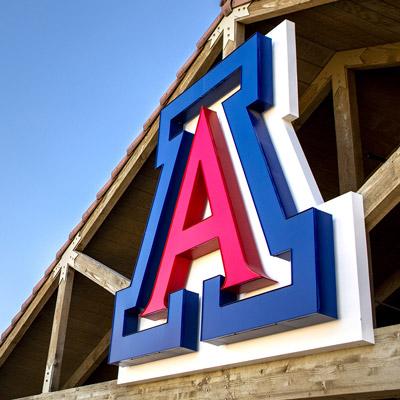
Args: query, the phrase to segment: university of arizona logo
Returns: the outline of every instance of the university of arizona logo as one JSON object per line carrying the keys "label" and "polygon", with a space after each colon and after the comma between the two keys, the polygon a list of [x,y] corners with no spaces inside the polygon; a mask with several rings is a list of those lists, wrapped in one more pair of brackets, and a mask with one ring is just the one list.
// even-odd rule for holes
{"label": "university of arizona logo", "polygon": [[[156,166],[161,173],[152,208],[130,287],[117,293],[109,361],[124,366],[139,366],[152,362],[154,373],[143,375],[143,379],[185,372],[189,364],[191,370],[245,362],[259,357],[253,354],[256,339],[336,320],[338,316],[336,275],[339,263],[335,261],[337,242],[334,231],[335,210],[320,210],[323,202],[291,125],[297,113],[297,85],[294,25],[285,21],[267,36],[255,35],[162,110],[161,114]],[[169,369],[166,358],[175,358],[176,372]],[[245,356],[238,354],[238,344],[249,346]],[[198,367],[185,357],[197,353]]]}

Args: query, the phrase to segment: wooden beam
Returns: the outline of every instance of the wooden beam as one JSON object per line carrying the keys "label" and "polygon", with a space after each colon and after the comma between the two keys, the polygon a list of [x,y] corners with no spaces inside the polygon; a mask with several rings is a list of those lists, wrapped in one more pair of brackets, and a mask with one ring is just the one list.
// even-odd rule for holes
{"label": "wooden beam", "polygon": [[340,193],[345,193],[349,191],[355,191],[360,187],[363,180],[363,169],[361,139],[359,125],[358,111],[354,77],[354,72],[345,68],[343,65],[334,71],[332,78],[332,84],[336,137],[336,142],[338,161],[338,168]]}
{"label": "wooden beam", "polygon": [[355,101],[356,97],[354,93],[355,89],[353,72],[350,68],[354,69],[373,68],[400,65],[400,43],[383,45],[338,52],[330,60],[306,90],[300,100],[300,118],[293,123],[296,129],[300,128],[328,94],[332,87],[335,110],[335,121],[338,138],[337,139],[341,193],[350,190],[357,190],[363,178],[360,138],[359,134],[357,105]]}
{"label": "wooden beam", "polygon": [[[400,43],[392,43],[394,44],[383,45],[337,52],[331,59],[308,87],[300,99],[299,105],[300,111],[300,117],[294,123],[295,128],[299,129],[325,98],[332,88],[332,76],[338,71],[351,68],[356,69],[384,67],[387,66],[400,65]],[[335,84],[340,84],[337,78]],[[354,90],[354,85],[349,89]],[[338,77],[343,80],[343,72],[342,77]],[[352,86],[355,83],[350,82]]]}
{"label": "wooden beam", "polygon": [[341,63],[348,68],[357,68],[355,69],[374,68],[396,66],[400,65],[400,42],[374,46],[351,50],[342,51],[337,53],[337,56]]}
{"label": "wooden beam", "polygon": [[53,273],[49,276],[30,303],[25,311],[18,320],[12,330],[8,335],[0,347],[0,367],[2,366],[15,347],[29,328],[39,313],[55,291],[58,285],[59,271],[57,273]]}
{"label": "wooden beam", "polygon": [[75,371],[63,386],[62,389],[66,389],[76,387],[82,385],[92,373],[100,364],[104,359],[107,355],[111,336],[111,329],[106,334]]}
{"label": "wooden beam", "polygon": [[304,10],[318,6],[332,3],[339,0],[258,0],[251,3],[248,9],[250,15],[239,18],[238,19],[241,23],[248,24],[268,19],[287,14]]}
{"label": "wooden beam", "polygon": [[400,288],[400,269],[398,269],[391,275],[379,286],[375,292],[375,302],[379,304],[383,302],[389,297],[396,291]]}
{"label": "wooden beam", "polygon": [[66,265],[61,270],[60,279],[55,310],[53,320],[52,330],[49,347],[45,373],[43,387],[43,393],[59,390],[59,385],[66,333],[73,284],[74,274],[74,270]]}
{"label": "wooden beam", "polygon": [[367,231],[371,231],[400,201],[400,146],[390,157],[364,184],[359,190],[358,192],[363,195],[364,203],[365,222]]}
{"label": "wooden beam", "polygon": [[125,288],[130,285],[130,280],[125,277],[112,269],[108,267],[96,260],[82,253],[78,253],[77,257],[76,257],[72,266],[75,270],[79,272],[114,295],[118,291]]}
{"label": "wooden beam", "polygon": [[107,398],[139,400],[158,400],[176,397],[178,392],[180,397],[194,399],[232,399],[241,400],[269,398],[283,400],[317,398],[326,397],[368,399],[381,399],[400,396],[400,324],[375,330],[376,344],[287,359],[220,370],[138,384],[125,384],[117,385],[116,381],[107,382],[67,390],[55,393],[38,395],[25,398],[31,400],[81,400],[85,399],[98,400]]}

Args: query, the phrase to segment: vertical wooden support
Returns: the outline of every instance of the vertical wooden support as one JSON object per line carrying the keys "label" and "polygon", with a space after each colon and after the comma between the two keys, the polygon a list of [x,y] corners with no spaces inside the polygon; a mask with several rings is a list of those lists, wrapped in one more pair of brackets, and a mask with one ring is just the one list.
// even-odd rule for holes
{"label": "vertical wooden support", "polygon": [[332,77],[332,83],[337,147],[339,180],[340,192],[356,191],[362,185],[363,177],[362,152],[359,125],[358,111],[356,99],[354,72],[346,69],[344,65],[340,65],[334,73]]}
{"label": "vertical wooden support", "polygon": [[238,22],[234,20],[233,27],[228,25],[224,30],[223,51],[223,59],[227,56],[238,47],[245,41],[245,25]]}
{"label": "vertical wooden support", "polygon": [[62,267],[59,284],[57,298],[54,315],[50,342],[43,386],[43,393],[59,390],[61,367],[64,349],[67,326],[74,276],[74,270],[66,265],[67,266]]}

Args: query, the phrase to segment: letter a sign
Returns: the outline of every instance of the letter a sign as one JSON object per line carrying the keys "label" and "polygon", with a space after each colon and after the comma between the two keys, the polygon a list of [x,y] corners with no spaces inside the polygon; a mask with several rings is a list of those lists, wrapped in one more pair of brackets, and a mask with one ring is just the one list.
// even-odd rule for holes
{"label": "letter a sign", "polygon": [[294,24],[284,21],[267,35],[256,34],[163,109],[161,113],[156,163],[160,176],[152,207],[130,286],[116,294],[109,362],[120,366],[119,383],[167,377],[293,355],[373,342],[362,198],[355,193],[348,193],[324,203],[291,123],[298,115],[296,60]]}

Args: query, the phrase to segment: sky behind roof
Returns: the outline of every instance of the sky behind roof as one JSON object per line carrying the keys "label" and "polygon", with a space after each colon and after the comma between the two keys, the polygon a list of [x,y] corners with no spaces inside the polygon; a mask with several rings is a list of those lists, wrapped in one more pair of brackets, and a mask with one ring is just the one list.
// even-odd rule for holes
{"label": "sky behind roof", "polygon": [[128,146],[140,131],[143,124],[158,104],[159,99],[173,80],[177,71],[195,49],[196,43],[219,12],[218,0],[187,1],[181,0],[149,0],[141,2],[135,0],[0,0],[0,214],[0,333],[6,328],[54,258],[56,253],[119,161],[123,157]]}

